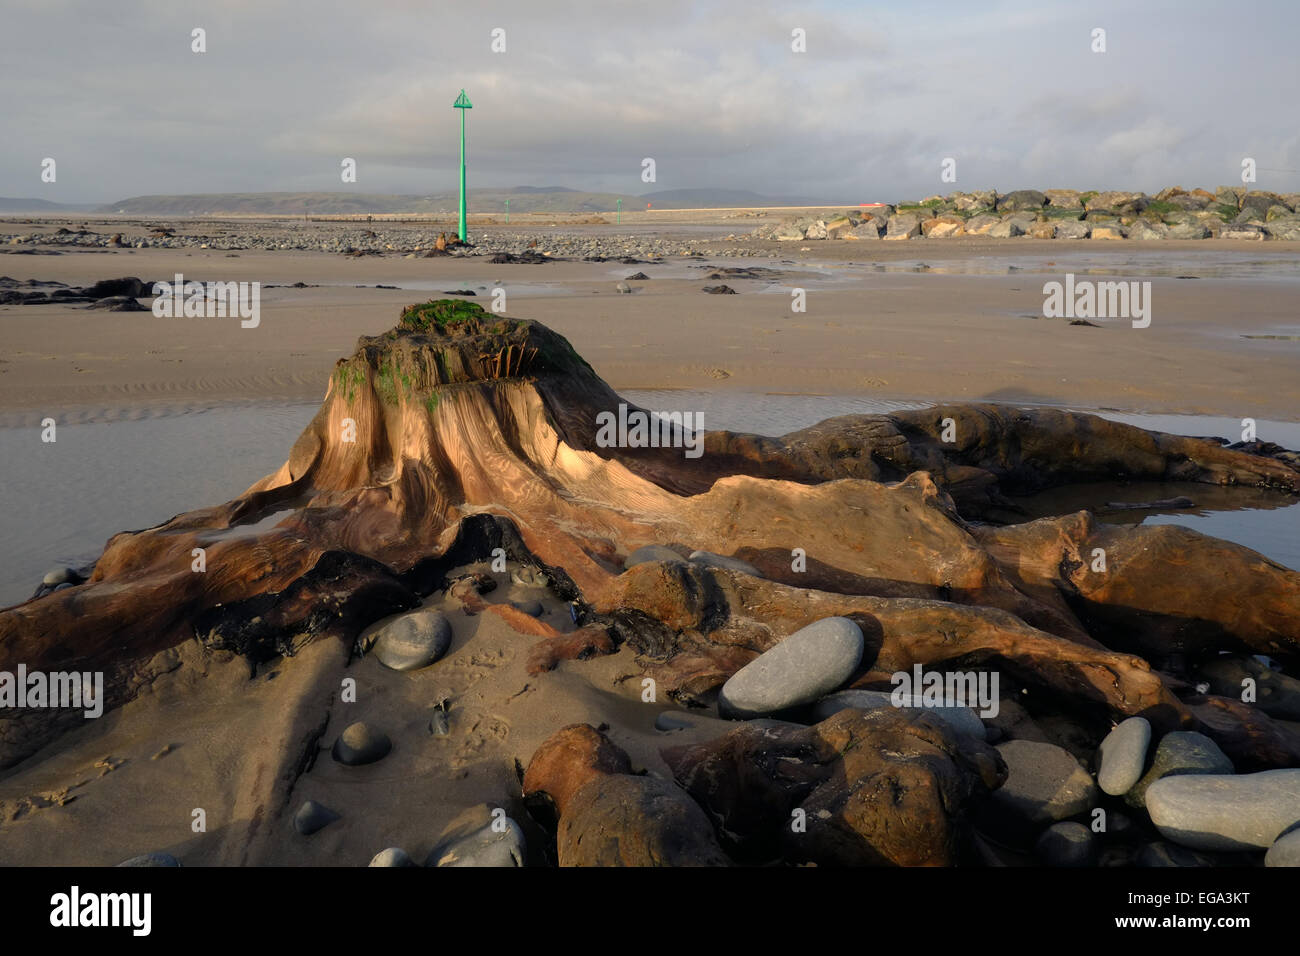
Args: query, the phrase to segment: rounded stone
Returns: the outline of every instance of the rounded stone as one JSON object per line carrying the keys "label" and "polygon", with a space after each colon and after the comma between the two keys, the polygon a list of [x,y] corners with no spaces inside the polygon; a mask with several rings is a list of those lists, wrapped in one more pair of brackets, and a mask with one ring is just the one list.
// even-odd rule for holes
{"label": "rounded stone", "polygon": [[[853,689],[837,692],[821,699],[813,707],[813,718],[818,721],[824,720],[845,709],[871,710],[897,706],[890,692]],[[904,708],[925,711],[933,714],[959,732],[973,736],[977,739],[986,739],[987,734],[984,724],[973,709],[964,705],[948,704],[939,707],[922,706],[922,698],[913,696],[905,699]]]}
{"label": "rounded stone", "polygon": [[412,867],[416,865],[409,855],[402,848],[390,847],[381,851],[372,858],[368,865],[370,867]]}
{"label": "rounded stone", "polygon": [[859,666],[864,650],[864,637],[856,622],[842,617],[831,617],[816,622],[792,634],[732,675],[723,685],[718,698],[720,712],[725,716],[742,718],[763,716],[792,707],[813,702],[842,685]]}
{"label": "rounded stone", "polygon": [[1285,833],[1276,840],[1266,854],[1264,862],[1266,867],[1300,867],[1300,828],[1294,828]]}
{"label": "rounded stone", "polygon": [[45,586],[52,588],[65,583],[76,583],[80,581],[81,577],[74,569],[66,567],[59,567],[48,571],[43,577],[42,581]]}
{"label": "rounded stone", "polygon": [[521,867],[525,865],[525,840],[522,830],[513,819],[504,816],[499,823],[490,823],[463,836],[442,842],[431,851],[426,860],[425,867]]}
{"label": "rounded stone", "polygon": [[1089,828],[1078,822],[1060,822],[1053,825],[1043,832],[1036,844],[1037,855],[1047,866],[1071,868],[1090,867],[1097,864],[1098,848],[1096,840]]}
{"label": "rounded stone", "polygon": [[1004,785],[993,793],[983,813],[995,832],[1012,838],[1030,836],[1032,832],[1086,812],[1096,804],[1098,792],[1092,777],[1071,753],[1053,744],[1013,738],[996,746],[1007,767],[1008,775]]}
{"label": "rounded stone", "polygon": [[340,818],[339,814],[312,800],[307,800],[300,807],[294,816],[293,823],[295,830],[300,834],[306,836],[311,835]]}
{"label": "rounded stone", "polygon": [[356,722],[347,727],[336,741],[332,749],[332,755],[335,760],[346,765],[357,766],[372,763],[386,756],[391,751],[391,741],[384,733],[373,728],[363,722]]}
{"label": "rounded stone", "polygon": [[1102,741],[1099,750],[1098,786],[1107,794],[1117,796],[1127,793],[1141,778],[1152,733],[1149,721],[1141,717],[1131,717],[1118,724]]}
{"label": "rounded stone", "polygon": [[1165,734],[1159,742],[1151,766],[1139,781],[1125,794],[1125,800],[1132,806],[1139,808],[1145,807],[1145,795],[1150,786],[1162,777],[1184,775],[1220,775],[1233,774],[1235,770],[1231,761],[1212,739],[1202,734],[1192,731],[1176,731]]}
{"label": "rounded stone", "polygon": [[1300,821],[1300,769],[1279,769],[1240,775],[1193,775],[1167,776],[1150,785],[1146,794],[1146,806],[1152,821],[1166,839],[1191,848],[1215,851],[1234,851],[1271,848],[1280,835]]}
{"label": "rounded stone", "polygon": [[452,635],[450,623],[439,610],[422,610],[400,616],[385,623],[373,632],[370,639],[371,651],[380,662],[393,670],[410,671],[425,667],[439,659],[450,646]]}
{"label": "rounded stone", "polygon": [[761,577],[760,572],[751,564],[740,559],[721,555],[706,551],[696,550],[689,557],[690,561],[704,566],[735,571],[757,577]]}
{"label": "rounded stone", "polygon": [[677,715],[670,711],[664,711],[657,715],[654,724],[654,729],[664,732],[670,732],[689,728],[694,726],[689,720]]}
{"label": "rounded stone", "polygon": [[630,553],[624,560],[624,570],[628,569],[638,564],[659,561],[664,561],[681,564],[687,563],[685,559],[675,551],[667,547],[659,545],[649,545],[637,549]]}
{"label": "rounded stone", "polygon": [[447,712],[441,709],[436,709],[430,719],[429,728],[429,732],[434,736],[447,736],[449,733],[449,718]]}

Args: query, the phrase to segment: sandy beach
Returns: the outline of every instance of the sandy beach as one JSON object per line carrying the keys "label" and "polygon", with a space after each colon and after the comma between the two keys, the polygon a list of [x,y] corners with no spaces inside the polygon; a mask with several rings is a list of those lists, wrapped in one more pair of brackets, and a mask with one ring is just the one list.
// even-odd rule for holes
{"label": "sandy beach", "polygon": [[[148,313],[106,313],[69,305],[0,306],[6,334],[0,349],[0,422],[31,425],[50,414],[59,421],[87,421],[233,402],[318,399],[333,363],[363,335],[383,332],[400,306],[468,285],[486,305],[497,282],[507,291],[505,315],[539,320],[565,335],[614,387],[856,394],[903,401],[988,400],[1294,420],[1300,417],[1300,340],[1294,311],[1300,243],[1272,242],[1266,250],[1226,241],[1150,242],[1117,250],[1103,242],[968,239],[926,243],[791,243],[735,241],[754,256],[632,265],[570,261],[540,265],[494,264],[472,258],[347,257],[320,253],[197,250],[189,253],[152,249],[0,257],[0,272],[15,279],[51,280],[76,285],[129,275],[152,282],[186,274],[188,279],[262,282],[261,325],[246,330],[230,319],[159,319]],[[1105,278],[1151,279],[1151,327],[1137,330],[1124,321],[1101,321],[1096,329],[1043,318],[1043,284],[1072,272]],[[712,268],[721,269],[758,266],[779,271],[774,277],[725,280],[738,295],[706,295]],[[1261,258],[1267,263],[1267,277],[1223,278]],[[638,271],[651,277],[619,295],[615,284]],[[791,288],[807,289],[806,312],[791,312]]]}

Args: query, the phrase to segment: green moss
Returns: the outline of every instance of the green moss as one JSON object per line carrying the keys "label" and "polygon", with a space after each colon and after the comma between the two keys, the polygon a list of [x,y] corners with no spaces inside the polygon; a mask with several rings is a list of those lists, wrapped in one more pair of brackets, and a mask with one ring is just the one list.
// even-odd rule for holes
{"label": "green moss", "polygon": [[1230,222],[1238,216],[1239,211],[1235,206],[1224,204],[1220,204],[1215,207],[1213,211],[1217,213],[1224,222]]}
{"label": "green moss", "polygon": [[1085,206],[1094,198],[1099,195],[1098,191],[1090,190],[1081,194],[1079,199],[1081,206]]}
{"label": "green moss", "polygon": [[427,397],[425,401],[425,407],[428,413],[432,415],[438,406],[439,402],[438,395],[432,391]]}
{"label": "green moss", "polygon": [[402,328],[413,331],[428,332],[435,329],[442,331],[454,325],[480,322],[489,315],[484,309],[476,303],[460,299],[440,299],[417,305],[408,306],[403,312],[399,324]]}

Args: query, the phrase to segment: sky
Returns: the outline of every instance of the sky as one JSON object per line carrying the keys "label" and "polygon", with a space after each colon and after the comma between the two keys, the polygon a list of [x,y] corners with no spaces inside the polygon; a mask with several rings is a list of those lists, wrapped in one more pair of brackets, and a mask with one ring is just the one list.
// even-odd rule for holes
{"label": "sky", "polygon": [[[471,187],[552,186],[631,193],[713,187],[841,202],[893,201],[964,189],[1209,187],[1240,184],[1242,159],[1256,160],[1258,188],[1300,192],[1299,3],[1201,0],[1053,0],[776,3],[765,0],[528,0],[524,2],[417,0],[0,0],[0,196],[103,203],[143,194],[340,190],[374,193],[444,193],[456,189],[459,116],[451,105],[463,86],[475,105],[467,117]],[[341,182],[342,159],[356,159],[357,182]],[[55,159],[55,183],[41,182],[43,159]],[[941,181],[943,159],[955,159],[956,182]],[[191,50],[195,28],[206,30],[206,53]],[[1106,52],[1093,52],[1095,28],[1105,29]],[[806,53],[792,50],[794,30],[804,30]],[[645,158],[654,159],[655,182],[641,179]],[[495,29],[504,30],[505,52],[492,51]]]}

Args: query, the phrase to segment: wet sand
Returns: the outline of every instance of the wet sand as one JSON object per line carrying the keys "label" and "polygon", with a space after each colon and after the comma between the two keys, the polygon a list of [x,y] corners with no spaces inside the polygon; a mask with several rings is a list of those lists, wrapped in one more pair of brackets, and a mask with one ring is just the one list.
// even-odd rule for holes
{"label": "wet sand", "polygon": [[[0,257],[0,273],[18,279],[51,279],[74,285],[131,274],[153,282],[181,272],[191,279],[319,285],[315,288],[263,288],[260,327],[243,330],[236,319],[159,319],[148,313],[110,313],[63,305],[0,307],[0,424],[100,420],[247,401],[318,401],[335,359],[350,352],[359,336],[388,330],[402,304],[438,297],[439,291],[502,282],[507,292],[507,315],[540,320],[564,334],[614,388],[679,388],[859,395],[896,400],[1025,401],[1145,411],[1296,420],[1300,415],[1300,352],[1295,278],[1221,278],[1223,261],[1253,255],[1300,259],[1300,243],[1164,242],[1124,243],[973,239],[899,242],[742,243],[774,257],[709,259],[719,268],[764,267],[785,270],[777,281],[714,279],[685,259],[645,265],[579,262],[494,265],[483,259],[350,258],[325,253],[244,251],[234,258],[223,252],[147,249]],[[1098,320],[1098,329],[1042,318],[1043,284],[1102,254],[1123,254],[1125,278],[1141,278],[1144,260],[1151,262],[1153,316],[1150,328],[1134,330],[1126,320]],[[972,276],[937,273],[941,269],[991,257],[1051,271]],[[1169,278],[1165,261],[1200,260],[1206,279]],[[618,295],[615,282],[640,270],[652,278]],[[791,312],[790,288],[808,289],[807,312]],[[701,287],[722,281],[739,295],[705,295]],[[933,266],[929,272],[900,271],[917,261]],[[377,284],[405,286],[396,290],[357,287]]]}

